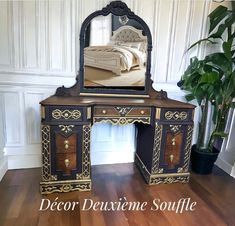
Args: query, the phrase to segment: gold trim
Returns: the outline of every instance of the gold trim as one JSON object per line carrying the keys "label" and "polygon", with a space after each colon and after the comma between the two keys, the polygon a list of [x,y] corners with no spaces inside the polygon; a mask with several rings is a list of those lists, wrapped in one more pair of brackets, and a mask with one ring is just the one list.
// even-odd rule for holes
{"label": "gold trim", "polygon": [[90,119],[91,119],[91,107],[87,107],[87,120]]}
{"label": "gold trim", "polygon": [[163,169],[161,168],[159,168],[159,164],[161,148],[162,135],[162,131],[163,127],[162,125],[158,125],[158,123],[155,123],[155,129],[154,140],[153,153],[152,166],[151,173],[162,173]]}
{"label": "gold trim", "polygon": [[90,159],[90,138],[91,126],[90,124],[88,125],[83,125],[83,136],[82,153],[82,178],[86,179],[90,179],[90,170],[91,166]]}
{"label": "gold trim", "polygon": [[189,181],[190,175],[188,174],[183,175],[179,173],[179,174],[174,175],[169,174],[165,174],[164,176],[164,174],[160,177],[152,177],[151,176],[150,181],[149,185],[165,184],[178,183],[188,183]]}
{"label": "gold trim", "polygon": [[41,106],[41,118],[44,119],[45,119],[45,106]]}
{"label": "gold trim", "polygon": [[129,94],[131,95],[127,94],[110,94],[98,93],[100,94],[96,93],[80,93],[80,96],[99,96],[114,97],[112,96],[119,97],[137,97],[148,98],[151,96],[147,95],[137,95]]}
{"label": "gold trim", "polygon": [[109,122],[113,125],[125,125],[132,124],[136,122],[147,124],[150,124],[150,117],[119,117],[113,118],[97,117],[93,117],[93,123],[96,123]]}
{"label": "gold trim", "polygon": [[182,121],[187,119],[188,115],[187,112],[183,111],[181,112],[177,111],[173,112],[171,111],[167,111],[165,114],[165,119],[168,120],[173,120],[171,119],[178,120],[182,120]]}
{"label": "gold trim", "polygon": [[41,129],[42,145],[42,180],[45,181],[49,181],[54,179],[55,178],[51,177],[51,156],[50,139],[50,126],[48,125],[41,125]]}
{"label": "gold trim", "polygon": [[74,128],[74,125],[59,125],[59,128],[61,128],[61,131],[67,134],[67,133],[72,132],[72,128]]}
{"label": "gold trim", "polygon": [[158,120],[160,120],[161,112],[161,108],[156,108],[156,114],[155,118]]}
{"label": "gold trim", "polygon": [[192,110],[192,120],[194,120],[194,118],[195,110]]}
{"label": "gold trim", "polygon": [[81,118],[81,111],[77,110],[78,109],[72,110],[67,110],[69,109],[64,110],[56,109],[52,111],[52,116],[53,118],[58,120],[62,118],[66,120],[73,119],[77,120],[77,119]]}
{"label": "gold trim", "polygon": [[193,125],[188,125],[187,132],[186,142],[184,152],[184,163],[183,168],[182,166],[184,172],[188,172],[189,164],[190,160],[191,148],[192,137],[193,129]]}
{"label": "gold trim", "polygon": [[171,173],[159,174],[155,174],[150,176],[151,178],[155,178],[170,177],[185,176],[187,176],[191,174],[188,172],[186,173]]}
{"label": "gold trim", "polygon": [[40,190],[41,194],[50,194],[56,192],[62,192],[81,191],[90,191],[91,189],[91,180],[78,180],[80,181],[74,180],[68,180],[70,181],[65,181],[47,182],[41,182],[40,185]]}
{"label": "gold trim", "polygon": [[189,181],[190,173],[185,173],[181,172],[177,173],[171,173],[165,174],[161,173],[157,174],[150,174],[148,170],[144,164],[141,160],[137,153],[135,155],[135,162],[140,171],[144,178],[147,184],[151,185],[158,184],[167,184],[180,182],[181,183],[188,183]]}

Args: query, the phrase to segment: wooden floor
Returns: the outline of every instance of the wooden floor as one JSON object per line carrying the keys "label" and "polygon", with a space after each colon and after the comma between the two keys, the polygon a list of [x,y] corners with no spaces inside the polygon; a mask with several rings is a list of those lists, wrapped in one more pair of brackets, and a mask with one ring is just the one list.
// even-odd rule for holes
{"label": "wooden floor", "polygon": [[[61,194],[53,194],[45,196],[41,196],[39,192],[40,169],[10,170],[0,183],[0,226],[34,226],[38,225],[43,226],[138,226],[221,226],[226,225],[231,226],[235,226],[235,180],[218,169],[215,169],[212,175],[204,176],[192,174],[189,184],[176,184],[149,186],[145,184],[139,172],[133,164],[119,164],[115,165],[92,166],[93,188],[92,192],[73,192]],[[130,201],[135,201],[152,203],[153,199],[169,202],[177,201],[181,198],[189,198],[197,203],[195,211],[191,212],[176,213],[168,211],[151,211],[150,209],[143,211],[82,211],[81,207],[85,199],[92,199],[94,202],[99,201],[118,201],[118,199],[125,197]],[[42,198],[46,198],[53,201],[57,196],[59,201],[78,201],[82,204],[73,210],[75,211],[39,211]]]}

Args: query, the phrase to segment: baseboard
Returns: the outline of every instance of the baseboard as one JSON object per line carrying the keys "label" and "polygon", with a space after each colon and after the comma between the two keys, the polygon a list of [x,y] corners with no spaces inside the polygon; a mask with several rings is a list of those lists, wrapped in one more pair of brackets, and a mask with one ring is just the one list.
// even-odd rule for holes
{"label": "baseboard", "polygon": [[8,155],[8,169],[15,169],[30,168],[34,168],[41,167],[41,155]]}
{"label": "baseboard", "polygon": [[4,157],[0,159],[0,182],[7,171],[8,169],[7,159],[4,155]]}
{"label": "baseboard", "polygon": [[230,175],[234,177],[235,177],[235,173],[234,175],[232,175],[232,171],[233,167],[227,162],[220,157],[218,157],[217,161],[215,162],[215,166],[216,165],[224,171]]}

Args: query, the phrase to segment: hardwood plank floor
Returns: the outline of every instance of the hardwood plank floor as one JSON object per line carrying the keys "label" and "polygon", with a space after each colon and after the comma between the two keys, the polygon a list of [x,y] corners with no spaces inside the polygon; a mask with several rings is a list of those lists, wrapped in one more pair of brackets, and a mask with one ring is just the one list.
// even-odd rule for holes
{"label": "hardwood plank floor", "polygon": [[[0,226],[104,226],[202,226],[235,226],[235,180],[216,167],[211,175],[204,176],[191,173],[190,184],[177,184],[149,186],[145,184],[139,172],[133,164],[116,164],[114,165],[92,166],[93,190],[90,192],[82,192],[58,193],[42,196],[39,192],[39,186],[41,169],[9,170],[0,183]],[[148,202],[146,210],[142,211],[102,211],[82,210],[85,200],[92,200],[93,203],[105,201],[113,202],[125,197],[129,201]],[[182,198],[191,198],[191,202],[196,201],[195,211],[185,211],[182,213],[176,213],[173,211],[152,211],[150,207],[154,199],[172,203]],[[39,211],[42,198],[53,201],[58,197],[57,201],[70,202],[78,201],[80,205],[76,206],[74,211],[53,211],[47,210],[43,211]]]}

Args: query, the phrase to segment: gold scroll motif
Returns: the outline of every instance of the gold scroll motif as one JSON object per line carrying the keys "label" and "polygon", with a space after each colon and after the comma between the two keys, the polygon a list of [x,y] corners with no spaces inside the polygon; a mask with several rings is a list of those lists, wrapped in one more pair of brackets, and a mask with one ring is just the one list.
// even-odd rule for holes
{"label": "gold scroll motif", "polygon": [[180,182],[181,183],[188,183],[189,181],[189,176],[190,178],[189,174],[185,175],[182,174],[182,175],[179,174],[175,176],[171,176],[155,177],[151,177],[150,179],[150,183],[149,183],[150,185],[159,184],[168,184]]}
{"label": "gold scroll motif", "polygon": [[51,165],[50,163],[51,161],[50,156],[51,158],[50,149],[50,126],[46,125],[42,125],[41,127],[42,141],[42,179],[43,181],[47,181],[51,180]]}
{"label": "gold scroll motif", "polygon": [[74,181],[66,181],[48,182],[41,182],[40,184],[40,188],[41,194],[50,194],[56,192],[61,192],[66,193],[64,192],[79,191],[90,191],[91,189],[91,182],[90,180],[86,180],[80,181],[72,180]]}
{"label": "gold scroll motif", "polygon": [[184,152],[184,163],[182,168],[183,170],[183,172],[188,172],[189,164],[190,160],[191,148],[192,137],[193,131],[193,125],[189,125],[187,129],[187,134],[185,147]]}
{"label": "gold scroll motif", "polygon": [[133,109],[130,107],[115,107],[115,108],[121,116],[125,116]]}
{"label": "gold scroll motif", "polygon": [[83,136],[82,153],[82,173],[78,174],[76,174],[76,178],[77,180],[84,179],[90,179],[90,137],[91,125],[83,125]]}
{"label": "gold scroll motif", "polygon": [[55,119],[60,119],[62,118],[67,120],[70,119],[75,119],[75,120],[80,118],[81,116],[81,112],[78,110],[66,110],[62,111],[58,109],[56,109],[52,111],[52,117]]}
{"label": "gold scroll motif", "polygon": [[150,117],[126,117],[108,118],[98,117],[94,117],[93,120],[94,123],[98,123],[107,122],[111,123],[113,125],[125,125],[132,124],[136,122],[147,124],[150,124]]}
{"label": "gold scroll motif", "polygon": [[158,122],[157,124],[156,122],[155,127],[154,142],[153,153],[152,168],[151,173],[162,173],[163,171],[163,169],[161,168],[159,168],[160,150],[161,148],[162,132],[162,125],[158,125]]}
{"label": "gold scroll motif", "polygon": [[74,125],[59,125],[59,128],[61,128],[61,131],[67,134],[67,133],[72,132],[72,128],[74,128]]}
{"label": "gold scroll motif", "polygon": [[148,185],[161,184],[167,184],[180,182],[181,183],[185,183],[189,182],[189,180],[190,174],[181,172],[169,174],[150,174],[150,173],[147,169],[143,163],[140,159],[138,155],[136,153],[135,158],[135,162],[143,176]]}
{"label": "gold scroll motif", "polygon": [[165,113],[165,119],[168,120],[173,120],[171,119],[178,120],[183,120],[187,119],[187,115],[188,116],[187,112],[181,111],[183,112],[174,111],[176,112],[168,111]]}
{"label": "gold scroll motif", "polygon": [[179,131],[181,127],[181,125],[170,125],[170,130],[175,133]]}

